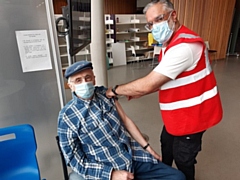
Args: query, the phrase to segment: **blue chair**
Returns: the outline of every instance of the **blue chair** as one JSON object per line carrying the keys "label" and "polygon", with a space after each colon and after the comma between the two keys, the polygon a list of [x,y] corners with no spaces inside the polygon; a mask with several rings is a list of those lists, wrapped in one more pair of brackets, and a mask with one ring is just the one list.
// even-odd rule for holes
{"label": "blue chair", "polygon": [[35,137],[34,130],[32,126],[28,124],[24,124],[20,125],[12,126],[10,127],[0,128],[0,179],[3,180],[40,180],[41,178],[37,160],[36,155],[36,151],[37,147]]}

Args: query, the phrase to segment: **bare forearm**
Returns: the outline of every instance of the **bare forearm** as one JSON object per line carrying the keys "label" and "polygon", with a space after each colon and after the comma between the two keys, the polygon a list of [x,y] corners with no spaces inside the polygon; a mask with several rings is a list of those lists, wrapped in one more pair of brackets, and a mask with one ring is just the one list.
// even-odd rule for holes
{"label": "bare forearm", "polygon": [[128,118],[127,122],[129,123],[125,124],[125,126],[129,133],[133,138],[134,139],[143,147],[147,144],[147,142],[142,135],[141,131],[139,129],[134,122],[127,117],[125,118]]}
{"label": "bare forearm", "polygon": [[110,87],[106,94],[109,98],[110,97],[117,95],[122,95],[131,97],[135,98],[143,96],[147,94],[149,94],[156,91],[165,83],[171,79],[167,77],[153,71],[144,77],[128,83],[117,86],[117,87],[113,93],[111,88]]}
{"label": "bare forearm", "polygon": [[130,96],[142,96],[147,94],[151,92],[151,88],[145,84],[144,79],[142,78],[140,79],[138,79],[129,83],[120,85],[116,90],[117,93],[121,95]]}
{"label": "bare forearm", "polygon": [[142,134],[138,128],[132,120],[128,120],[128,125],[127,123],[126,128],[132,137],[143,147],[148,147],[144,150],[146,150],[151,154],[157,159],[161,161],[162,160],[161,156],[157,153],[156,153],[154,149],[152,149],[152,148],[144,138]]}
{"label": "bare forearm", "polygon": [[161,161],[161,159],[160,155],[155,152],[148,144],[146,140],[143,136],[139,129],[136,125],[125,113],[118,101],[115,101],[117,110],[125,126],[125,127],[129,133],[132,137],[134,139],[143,147],[148,146],[144,149],[146,150],[151,154],[157,159]]}

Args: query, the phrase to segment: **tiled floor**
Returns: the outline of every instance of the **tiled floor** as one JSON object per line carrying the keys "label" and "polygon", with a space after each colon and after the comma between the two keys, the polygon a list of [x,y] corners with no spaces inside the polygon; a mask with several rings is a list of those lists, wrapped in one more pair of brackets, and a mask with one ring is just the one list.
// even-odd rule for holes
{"label": "tiled floor", "polygon": [[[229,57],[225,59],[216,61],[211,64],[215,73],[222,101],[224,112],[223,119],[220,124],[208,130],[204,135],[202,149],[197,158],[196,173],[196,180],[240,180],[240,131],[239,133],[240,125],[240,58],[234,57]],[[128,102],[124,96],[120,98],[121,105],[129,117],[132,118],[144,134],[145,132],[149,137],[151,146],[160,153],[160,146],[159,137],[162,126],[162,122],[159,111],[158,102],[158,94],[156,93],[137,99]],[[141,64],[137,63],[129,64],[127,66],[111,67],[108,71],[108,76],[109,86],[125,83],[148,74],[152,69],[149,65],[151,61],[147,61]]]}

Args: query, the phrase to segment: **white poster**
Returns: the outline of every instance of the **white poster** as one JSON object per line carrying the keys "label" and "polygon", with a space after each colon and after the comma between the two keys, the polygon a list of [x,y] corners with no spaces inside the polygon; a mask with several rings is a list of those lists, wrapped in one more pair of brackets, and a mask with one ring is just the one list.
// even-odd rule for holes
{"label": "white poster", "polygon": [[21,63],[23,72],[39,71],[44,70],[52,69],[52,65],[51,63],[49,47],[47,35],[47,31],[45,30],[33,30],[29,31],[16,31],[16,36]]}

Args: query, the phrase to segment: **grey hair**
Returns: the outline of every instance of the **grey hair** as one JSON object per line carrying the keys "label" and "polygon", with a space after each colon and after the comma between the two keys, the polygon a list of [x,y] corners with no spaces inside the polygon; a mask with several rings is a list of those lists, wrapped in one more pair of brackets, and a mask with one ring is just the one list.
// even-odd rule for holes
{"label": "grey hair", "polygon": [[152,0],[151,2],[147,4],[143,10],[143,13],[146,14],[147,10],[154,5],[158,3],[163,4],[165,8],[165,10],[170,11],[174,10],[174,5],[169,1],[171,0]]}
{"label": "grey hair", "polygon": [[71,77],[68,78],[68,83],[71,83]]}

